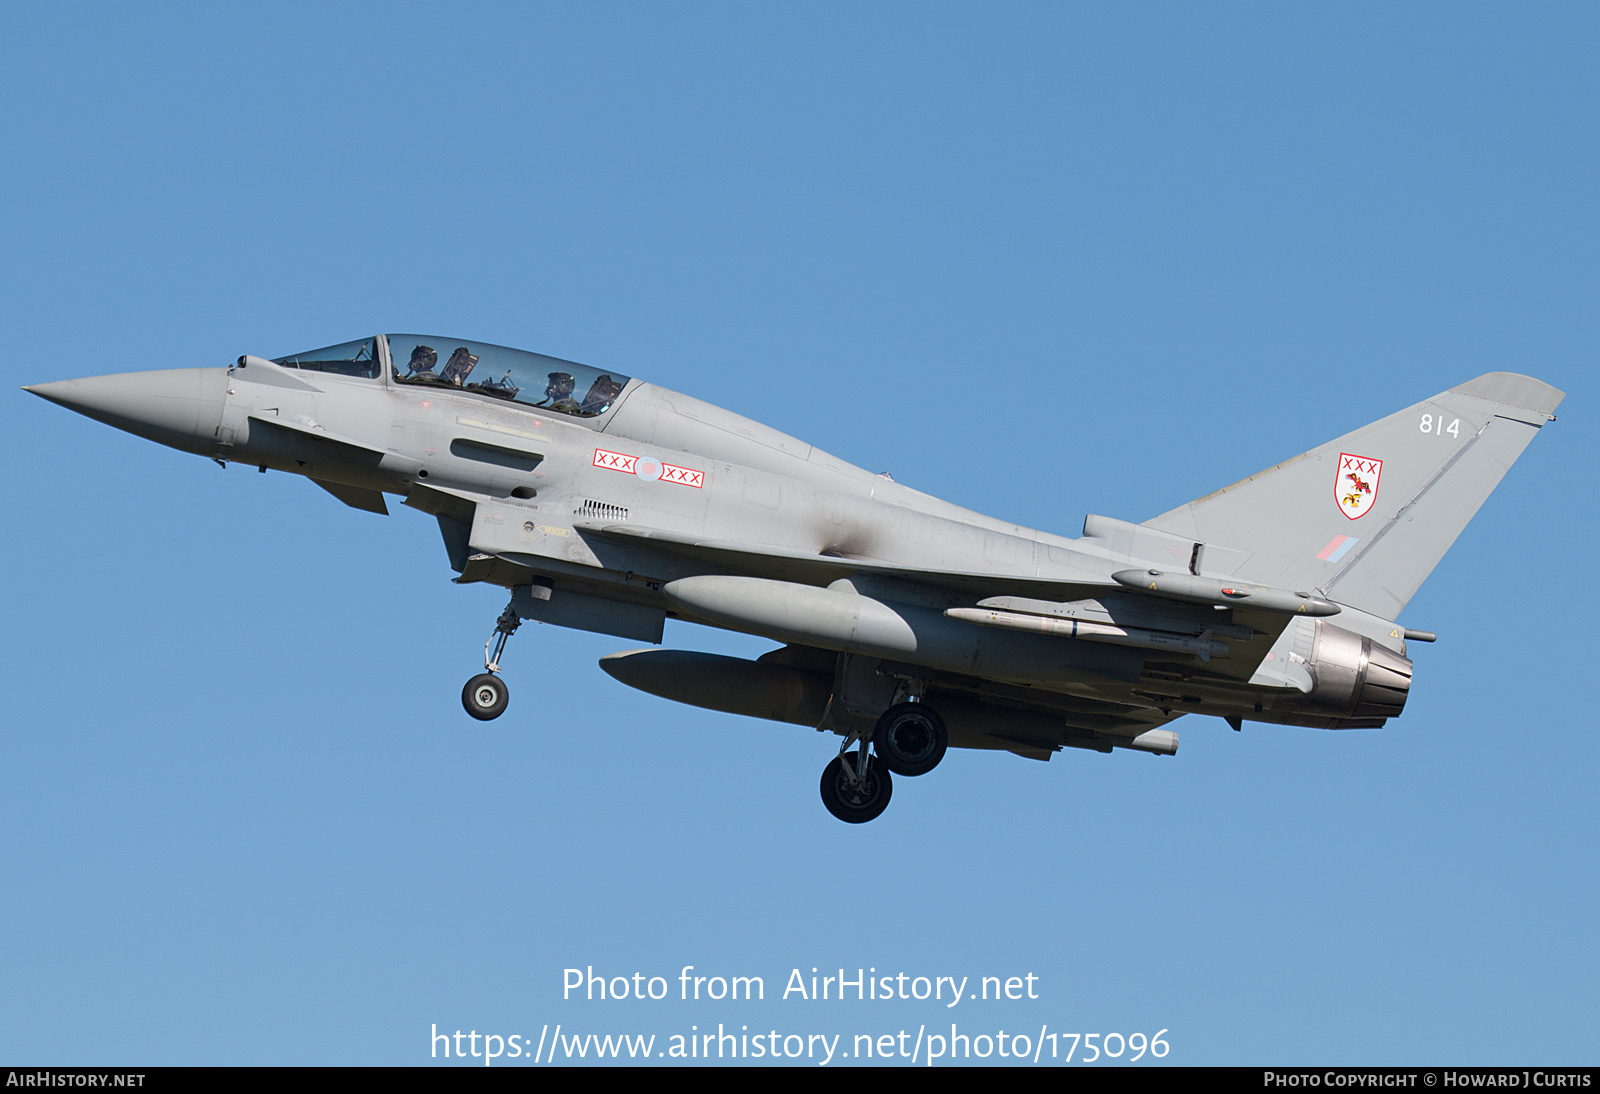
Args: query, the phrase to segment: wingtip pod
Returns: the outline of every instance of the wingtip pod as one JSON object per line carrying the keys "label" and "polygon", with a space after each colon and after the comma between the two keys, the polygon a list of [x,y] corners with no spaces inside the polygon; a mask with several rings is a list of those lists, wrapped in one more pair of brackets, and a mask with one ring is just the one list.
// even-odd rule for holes
{"label": "wingtip pod", "polygon": [[1509,372],[1494,372],[1485,374],[1451,389],[1453,393],[1481,399],[1504,406],[1532,412],[1542,421],[1554,420],[1554,412],[1565,396],[1564,392],[1536,378]]}

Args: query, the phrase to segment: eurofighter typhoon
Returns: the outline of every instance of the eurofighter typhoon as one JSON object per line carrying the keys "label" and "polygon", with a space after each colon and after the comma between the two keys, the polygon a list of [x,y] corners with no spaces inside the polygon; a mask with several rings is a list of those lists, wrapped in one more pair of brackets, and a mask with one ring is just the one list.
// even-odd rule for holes
{"label": "eurofighter typhoon", "polygon": [[525,619],[659,645],[667,617],[764,637],[783,645],[753,660],[676,650],[632,650],[603,657],[599,667],[624,684],[685,704],[827,730],[843,739],[821,775],[821,799],[835,818],[859,824],[880,815],[890,800],[893,778],[928,774],[952,747],[996,749],[1043,761],[1062,748],[1175,754],[1179,736],[1169,725],[1186,713],[1331,730],[1380,727],[1404,709],[1412,676],[1407,644],[1435,637],[1397,622],[1407,602],[1564,397],[1545,382],[1508,372],[1484,375],[1141,524],[1090,514],[1077,540],[1017,526],[938,500],[721,408],[625,375],[529,352],[449,337],[388,334],[272,360],[246,355],[229,367],[131,373],[38,384],[25,390],[104,423],[211,460],[303,475],[348,506],[387,515],[386,494],[436,518],[456,582],[501,585],[510,598],[485,649],[485,669],[463,688],[465,711],[481,721],[501,717],[509,701],[499,664],[507,639]]}

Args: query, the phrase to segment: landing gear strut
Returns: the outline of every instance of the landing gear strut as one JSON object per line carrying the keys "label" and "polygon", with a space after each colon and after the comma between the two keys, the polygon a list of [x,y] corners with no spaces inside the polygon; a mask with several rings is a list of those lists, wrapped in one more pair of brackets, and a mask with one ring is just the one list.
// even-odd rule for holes
{"label": "landing gear strut", "polygon": [[[487,721],[499,717],[506,709],[509,699],[508,687],[499,676],[499,662],[508,639],[520,626],[521,620],[509,603],[497,621],[495,631],[485,646],[485,672],[470,679],[463,688],[462,703],[467,713],[476,719]],[[488,650],[492,643],[494,648],[492,655]]]}

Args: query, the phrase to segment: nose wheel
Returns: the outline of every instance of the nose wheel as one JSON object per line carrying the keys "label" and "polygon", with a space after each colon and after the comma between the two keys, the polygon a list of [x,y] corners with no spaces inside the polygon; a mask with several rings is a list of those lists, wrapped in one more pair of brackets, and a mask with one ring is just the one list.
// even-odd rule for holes
{"label": "nose wheel", "polygon": [[505,711],[509,700],[509,693],[505,682],[496,675],[485,672],[470,679],[463,688],[462,701],[466,712],[474,718],[485,721],[496,719]]}
{"label": "nose wheel", "polygon": [[510,695],[507,686],[499,675],[499,662],[508,639],[520,626],[521,620],[509,603],[497,621],[495,631],[485,646],[485,672],[470,679],[462,690],[462,704],[467,713],[477,720],[488,721],[499,717],[507,707]]}

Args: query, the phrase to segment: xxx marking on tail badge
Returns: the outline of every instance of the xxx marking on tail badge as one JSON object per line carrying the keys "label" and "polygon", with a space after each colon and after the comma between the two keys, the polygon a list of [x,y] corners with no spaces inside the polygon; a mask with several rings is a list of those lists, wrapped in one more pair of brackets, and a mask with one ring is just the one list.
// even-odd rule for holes
{"label": "xxx marking on tail badge", "polygon": [[1375,502],[1384,461],[1341,452],[1334,487],[1335,499],[1342,513],[1351,520],[1359,519],[1371,509]]}

